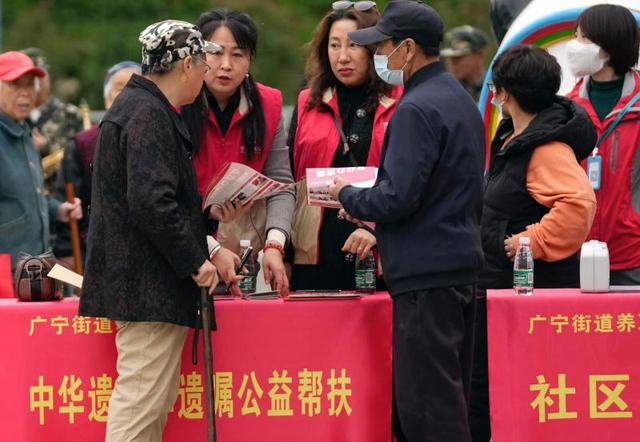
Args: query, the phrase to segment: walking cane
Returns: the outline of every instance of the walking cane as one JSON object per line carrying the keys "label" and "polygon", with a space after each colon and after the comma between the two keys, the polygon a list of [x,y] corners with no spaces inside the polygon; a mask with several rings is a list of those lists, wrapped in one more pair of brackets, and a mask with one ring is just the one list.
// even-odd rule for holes
{"label": "walking cane", "polygon": [[[77,219],[69,219],[70,233],[71,237],[73,260],[74,258],[74,271],[82,276],[83,271],[82,266],[82,260],[80,238],[78,223]],[[65,185],[66,196],[68,202],[73,203],[75,199],[75,194],[73,182],[66,182]]]}
{"label": "walking cane", "polygon": [[[74,219],[69,219],[70,234],[71,238],[72,251],[74,262],[74,271],[82,276],[83,271],[82,266],[82,259],[79,226],[78,221]],[[75,199],[75,194],[74,185],[69,172],[72,168],[71,164],[72,160],[69,155],[64,155],[63,160],[61,165],[64,176],[66,196],[68,202],[73,203]]]}
{"label": "walking cane", "polygon": [[204,351],[205,387],[207,415],[208,429],[208,442],[216,442],[216,435],[214,409],[213,363],[213,358],[211,338],[211,314],[208,291],[208,287],[201,287],[200,303],[202,323]]}

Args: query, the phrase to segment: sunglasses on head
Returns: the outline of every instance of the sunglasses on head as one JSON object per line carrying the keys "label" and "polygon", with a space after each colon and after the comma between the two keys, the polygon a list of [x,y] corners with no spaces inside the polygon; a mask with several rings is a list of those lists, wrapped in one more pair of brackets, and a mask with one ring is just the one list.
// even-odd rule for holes
{"label": "sunglasses on head", "polygon": [[375,7],[376,7],[376,3],[373,1],[356,1],[356,2],[344,0],[341,0],[333,2],[332,7],[333,10],[345,10],[351,7],[357,10],[362,12],[370,10]]}

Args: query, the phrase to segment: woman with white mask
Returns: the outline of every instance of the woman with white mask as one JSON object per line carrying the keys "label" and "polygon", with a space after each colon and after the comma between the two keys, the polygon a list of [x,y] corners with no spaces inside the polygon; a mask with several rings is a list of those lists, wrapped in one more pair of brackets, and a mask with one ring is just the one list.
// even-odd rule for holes
{"label": "woman with white mask", "polygon": [[577,19],[576,38],[567,45],[570,70],[580,79],[568,96],[584,107],[596,128],[598,140],[589,158],[581,163],[586,169],[597,198],[597,212],[589,238],[606,242],[609,249],[611,274],[610,285],[640,285],[640,154],[640,73],[633,68],[638,64],[640,37],[639,25],[630,11],[622,6],[602,4],[587,8]]}

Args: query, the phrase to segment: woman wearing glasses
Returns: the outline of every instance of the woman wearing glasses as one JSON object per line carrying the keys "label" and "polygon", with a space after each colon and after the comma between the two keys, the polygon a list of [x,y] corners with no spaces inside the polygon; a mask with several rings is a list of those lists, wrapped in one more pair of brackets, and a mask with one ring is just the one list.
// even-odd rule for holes
{"label": "woman wearing glasses", "polygon": [[[288,148],[281,118],[282,98],[280,91],[256,82],[249,71],[257,49],[257,28],[250,16],[243,12],[218,9],[201,14],[197,24],[205,39],[216,43],[222,48],[221,52],[207,59],[211,69],[205,76],[203,94],[191,105],[183,108],[183,115],[190,130],[195,149],[193,161],[201,194],[220,169],[228,162],[243,163],[275,180],[286,183],[293,183],[289,162]],[[264,247],[263,267],[266,281],[283,296],[287,293],[289,285],[284,266],[284,248],[289,239],[291,220],[295,204],[293,192],[283,192],[263,201],[259,201],[252,206],[242,206],[228,202],[221,209],[214,212],[220,222],[217,236],[224,248],[215,253],[213,260],[226,282],[232,281],[235,256],[227,249],[238,251],[240,239],[251,239],[255,251]]]}
{"label": "woman wearing glasses", "polygon": [[[321,21],[310,44],[310,53],[307,63],[308,88],[300,92],[289,131],[293,170],[296,181],[304,180],[307,168],[378,166],[385,130],[401,94],[401,88],[389,86],[376,75],[372,61],[375,48],[358,46],[348,39],[347,32],[376,25],[380,15],[373,1],[337,1]],[[292,286],[296,289],[354,289],[354,261],[345,259],[345,253],[364,257],[376,244],[375,235],[337,217],[337,210],[312,207],[305,204],[305,185],[298,185],[298,198],[292,236],[294,255]]]}

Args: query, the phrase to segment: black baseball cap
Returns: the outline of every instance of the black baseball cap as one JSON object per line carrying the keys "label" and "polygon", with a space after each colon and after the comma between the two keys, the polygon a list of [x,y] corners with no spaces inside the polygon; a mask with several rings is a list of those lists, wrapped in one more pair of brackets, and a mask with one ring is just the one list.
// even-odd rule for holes
{"label": "black baseball cap", "polygon": [[442,41],[444,28],[444,22],[436,10],[420,1],[412,0],[397,0],[389,3],[384,10],[378,23],[373,27],[365,28],[348,33],[349,38],[355,43],[361,45],[372,45],[391,38],[411,38],[423,47],[437,49]]}

